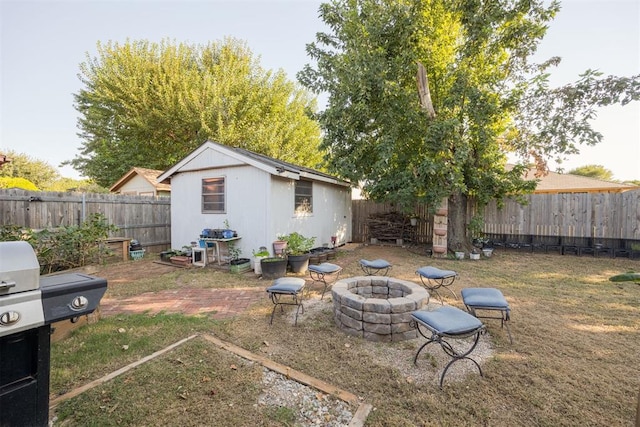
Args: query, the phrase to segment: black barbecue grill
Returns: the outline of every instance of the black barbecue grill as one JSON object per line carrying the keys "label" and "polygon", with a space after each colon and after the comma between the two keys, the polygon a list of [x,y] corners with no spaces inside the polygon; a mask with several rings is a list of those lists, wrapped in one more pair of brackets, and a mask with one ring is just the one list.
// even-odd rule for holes
{"label": "black barbecue grill", "polygon": [[40,267],[34,250],[27,242],[0,242],[0,427],[17,426],[48,426],[51,324],[63,320],[74,320],[95,310],[107,288],[107,280],[83,274],[71,273],[40,277]]}

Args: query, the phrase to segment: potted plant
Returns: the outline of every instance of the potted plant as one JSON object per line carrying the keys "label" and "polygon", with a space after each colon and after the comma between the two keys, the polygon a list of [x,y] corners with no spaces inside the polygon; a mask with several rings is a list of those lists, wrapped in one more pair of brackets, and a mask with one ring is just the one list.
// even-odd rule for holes
{"label": "potted plant", "polygon": [[260,260],[262,278],[265,279],[271,280],[286,276],[287,264],[288,263],[287,258],[281,257],[267,257]]}
{"label": "potted plant", "polygon": [[479,260],[480,258],[480,254],[478,250],[479,249],[473,248],[470,254],[470,259],[475,260]]}
{"label": "potted plant", "polygon": [[252,253],[254,257],[254,272],[257,276],[258,275],[262,274],[261,264],[261,260],[270,256],[270,254],[268,250],[263,246],[264,247],[260,247],[258,251],[252,251]]}
{"label": "potted plant", "polygon": [[286,252],[289,266],[292,273],[300,274],[306,272],[308,267],[310,253],[315,241],[315,237],[306,237],[297,232],[289,233],[291,234],[278,236],[279,239],[287,242]]}
{"label": "potted plant", "polygon": [[251,263],[250,259],[246,258],[239,258],[242,251],[240,248],[236,247],[234,242],[229,242],[228,249],[230,257],[230,269],[231,273],[239,274],[247,271],[251,269]]}
{"label": "potted plant", "polygon": [[491,257],[494,249],[490,247],[484,247],[482,250],[484,256],[488,258],[489,257]]}
{"label": "potted plant", "polygon": [[280,256],[285,255],[285,251],[287,246],[287,242],[283,240],[279,239],[273,242],[273,247],[274,253],[276,256]]}

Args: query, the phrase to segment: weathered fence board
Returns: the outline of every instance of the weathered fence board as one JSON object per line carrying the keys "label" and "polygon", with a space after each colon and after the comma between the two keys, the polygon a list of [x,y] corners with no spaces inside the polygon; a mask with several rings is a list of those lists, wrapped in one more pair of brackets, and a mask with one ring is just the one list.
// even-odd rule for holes
{"label": "weathered fence board", "polygon": [[115,225],[119,230],[112,237],[125,237],[139,240],[145,249],[151,252],[158,252],[170,247],[170,199],[141,196],[131,196],[112,194],[75,193],[59,192],[38,192],[14,189],[0,190],[0,225],[14,225],[34,229],[54,228],[65,226],[78,225],[85,219],[96,213],[103,213],[109,223]]}
{"label": "weathered fence board", "polygon": [[[525,197],[527,204],[521,205],[512,200],[505,201],[504,207],[500,210],[494,201],[485,208],[484,214],[485,224],[483,230],[486,234],[571,237],[575,238],[640,240],[640,190],[633,190],[622,193],[575,193],[553,194],[533,194]],[[381,204],[365,200],[353,200],[353,242],[364,242],[368,240],[368,231],[366,227],[366,219],[370,214],[390,212],[394,210],[393,205]],[[431,242],[433,220],[428,215],[427,205],[419,205],[416,209],[419,219],[416,231],[416,240],[421,243]]]}

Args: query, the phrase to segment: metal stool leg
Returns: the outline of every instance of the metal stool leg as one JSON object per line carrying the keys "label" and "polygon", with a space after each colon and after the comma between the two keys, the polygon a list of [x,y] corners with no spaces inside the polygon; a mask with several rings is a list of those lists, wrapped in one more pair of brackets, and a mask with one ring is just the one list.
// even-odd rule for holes
{"label": "metal stool leg", "polygon": [[[431,343],[438,343],[446,354],[452,358],[445,367],[440,377],[439,386],[442,389],[444,378],[452,364],[458,361],[466,359],[472,361],[478,369],[480,376],[484,376],[482,370],[479,364],[473,359],[469,355],[473,352],[477,345],[483,328],[478,329],[470,334],[466,334],[458,336],[439,334],[432,330],[428,329],[431,334],[430,336],[425,335],[420,326],[423,325],[419,322],[415,322],[418,331],[423,337],[427,338],[427,342],[422,345],[417,352],[414,358],[414,365],[417,365],[417,360],[419,355],[426,346]],[[456,351],[444,338],[457,339],[467,338],[475,335],[473,343],[466,351],[460,352]]]}
{"label": "metal stool leg", "polygon": [[[301,292],[295,293],[285,293],[269,292],[270,298],[274,305],[272,311],[270,319],[270,324],[272,324],[275,312],[279,305],[282,313],[284,313],[283,305],[293,305],[297,306],[294,325],[298,325],[297,324],[298,315],[300,311],[304,314],[304,306],[302,300]],[[280,299],[287,296],[292,296],[292,302],[285,302]]]}

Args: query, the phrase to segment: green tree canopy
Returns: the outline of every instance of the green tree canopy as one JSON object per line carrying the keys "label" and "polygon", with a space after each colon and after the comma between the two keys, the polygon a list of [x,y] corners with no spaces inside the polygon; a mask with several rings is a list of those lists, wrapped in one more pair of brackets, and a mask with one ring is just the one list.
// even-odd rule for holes
{"label": "green tree canopy", "polygon": [[607,181],[613,181],[613,172],[600,165],[585,165],[571,170],[567,173],[577,175],[594,178]]}
{"label": "green tree canopy", "polygon": [[159,44],[142,41],[128,41],[123,44],[114,43],[98,44],[98,58],[88,58],[80,67],[80,78],[85,87],[75,97],[75,107],[80,114],[79,125],[83,142],[81,154],[69,162],[85,176],[92,178],[99,184],[108,187],[132,167],[137,166],[163,170],[171,166],[208,139],[231,146],[244,148],[276,158],[309,167],[319,167],[323,157],[319,150],[320,132],[318,124],[308,116],[316,110],[315,99],[307,91],[288,79],[283,71],[269,71],[262,69],[245,44],[234,39],[227,39],[223,42],[199,46],[164,41]]}
{"label": "green tree canopy", "polygon": [[[335,0],[320,7],[320,16],[331,32],[317,34],[316,41],[306,47],[316,66],[308,65],[297,75],[302,84],[318,93],[326,92],[329,96],[327,109],[317,115],[326,136],[323,143],[331,171],[355,182],[363,182],[365,192],[370,198],[394,203],[408,211],[418,202],[427,202],[434,210],[445,197],[449,203],[449,247],[466,247],[482,223],[481,218],[473,218],[489,200],[530,192],[535,186],[522,180],[524,166],[533,158],[540,169],[545,167],[544,159],[573,151],[576,143],[597,143],[599,135],[590,128],[588,120],[594,117],[593,106],[638,99],[638,79],[609,78],[599,81],[596,73],[588,72],[575,84],[555,90],[548,87],[546,69],[559,61],[555,58],[542,65],[530,64],[529,60],[559,7],[559,3],[527,0],[497,1],[443,0]],[[505,170],[506,156],[510,151],[520,154],[523,161],[513,169]],[[416,75],[422,66],[426,72]]]}
{"label": "green tree canopy", "polygon": [[62,177],[57,170],[47,162],[29,156],[25,154],[9,151],[5,155],[12,160],[0,167],[0,178],[5,178],[0,185],[0,188],[11,188],[15,187],[35,191],[54,191],[61,192],[70,191],[93,192],[99,193],[110,192],[107,188],[101,187],[90,180],[86,179],[75,179]]}
{"label": "green tree canopy", "polygon": [[98,185],[90,179],[59,178],[46,188],[42,189],[46,191],[65,192],[101,193],[109,193],[109,189]]}
{"label": "green tree canopy", "polygon": [[4,154],[12,160],[0,167],[0,177],[19,178],[23,178],[33,184],[36,188],[29,188],[33,190],[38,188],[45,189],[49,187],[55,181],[61,177],[56,168],[44,161],[36,159],[26,154],[20,153],[13,151],[9,151]]}

